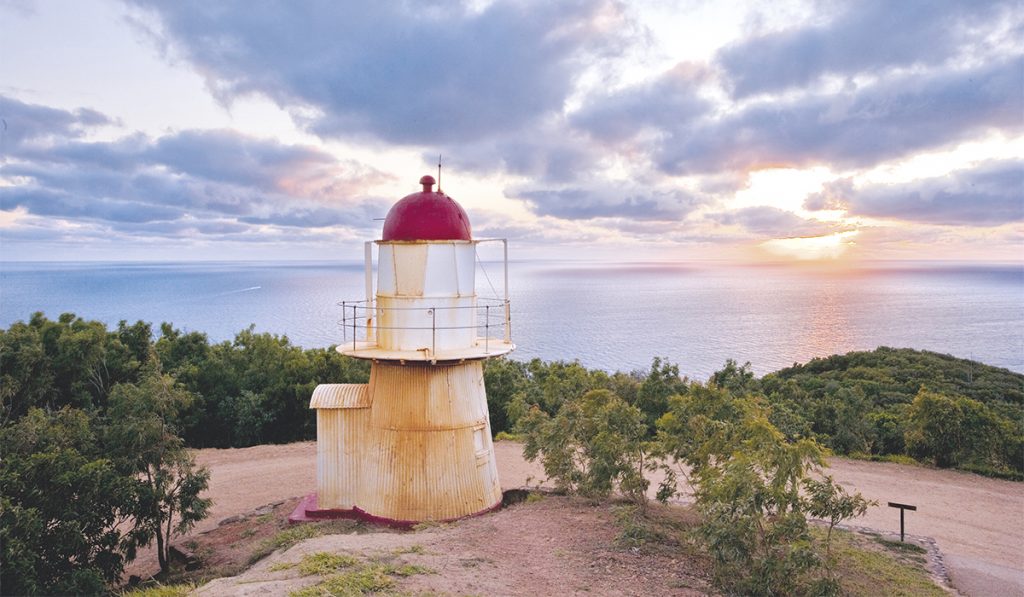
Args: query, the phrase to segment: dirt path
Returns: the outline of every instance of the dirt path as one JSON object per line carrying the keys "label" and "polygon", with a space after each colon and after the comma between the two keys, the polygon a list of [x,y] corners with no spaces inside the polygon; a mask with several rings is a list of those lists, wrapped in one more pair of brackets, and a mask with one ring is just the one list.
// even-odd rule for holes
{"label": "dirt path", "polygon": [[[829,472],[847,488],[857,490],[880,503],[855,523],[886,532],[899,532],[899,511],[885,506],[890,501],[915,504],[919,511],[907,513],[907,531],[912,534],[933,537],[946,557],[953,582],[966,594],[979,597],[990,595],[1024,596],[1024,485],[962,473],[886,463],[875,463],[834,458]],[[216,500],[210,517],[199,526],[199,530],[214,527],[222,519],[283,498],[307,494],[315,489],[315,442],[225,450],[202,450],[197,452],[198,460],[211,468],[210,496]],[[531,477],[535,482],[544,476],[540,466],[523,461],[519,443],[500,442],[495,445],[500,479],[504,488],[522,487]]]}

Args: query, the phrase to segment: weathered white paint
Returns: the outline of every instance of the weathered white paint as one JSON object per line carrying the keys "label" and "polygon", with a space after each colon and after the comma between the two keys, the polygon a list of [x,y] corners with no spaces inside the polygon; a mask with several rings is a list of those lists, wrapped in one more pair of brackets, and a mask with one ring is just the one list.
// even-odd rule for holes
{"label": "weathered white paint", "polygon": [[379,249],[376,305],[376,345],[383,350],[440,352],[473,346],[476,338],[475,243],[468,241],[380,242]]}

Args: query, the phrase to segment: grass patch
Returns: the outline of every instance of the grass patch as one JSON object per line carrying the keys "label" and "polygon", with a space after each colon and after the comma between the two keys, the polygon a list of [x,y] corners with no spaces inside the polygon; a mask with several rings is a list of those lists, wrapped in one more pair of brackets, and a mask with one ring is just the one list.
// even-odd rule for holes
{"label": "grass patch", "polygon": [[359,564],[358,560],[351,556],[339,554],[334,554],[326,552],[319,552],[305,555],[299,563],[298,568],[302,575],[318,575],[325,576],[344,568],[350,568]]}
{"label": "grass patch", "polygon": [[422,555],[427,553],[425,548],[421,545],[412,545],[412,546],[396,548],[391,553],[395,555],[413,554]]}
{"label": "grass patch", "polygon": [[961,470],[989,477],[1019,482],[1024,480],[1024,473],[1004,468],[997,468],[985,465],[971,464],[967,464],[959,467]]}
{"label": "grass patch", "polygon": [[913,543],[890,540],[885,539],[879,536],[874,536],[872,540],[894,551],[914,553],[915,554],[927,554],[927,549],[921,547]]}
{"label": "grass patch", "polygon": [[[364,564],[349,556],[321,552],[306,556],[299,565],[299,569],[305,574],[319,574],[327,577],[315,585],[290,593],[290,597],[354,596],[386,592],[391,595],[397,579],[423,574],[438,574],[435,570],[422,566],[410,564],[398,566],[376,562]],[[343,572],[335,573],[344,568],[351,568]]]}
{"label": "grass patch", "polygon": [[529,504],[538,502],[543,500],[545,496],[542,492],[531,491],[526,498],[525,503]]}
{"label": "grass patch", "polygon": [[420,522],[412,526],[412,531],[421,531],[433,529],[438,529],[443,528],[449,526],[445,523],[436,521],[428,521],[430,520]]}
{"label": "grass patch", "polygon": [[355,570],[333,575],[315,585],[290,593],[288,597],[319,597],[323,596],[340,597],[347,597],[378,593],[391,589],[395,585],[395,581],[389,574],[386,566],[376,565],[368,565]]}
{"label": "grass patch", "polygon": [[249,564],[253,564],[279,549],[285,549],[294,545],[301,541],[315,537],[323,534],[319,527],[309,524],[299,524],[283,530],[271,537],[264,540],[258,545],[249,559]]}
{"label": "grass patch", "polygon": [[131,590],[121,593],[125,597],[185,597],[194,591],[198,587],[193,583],[182,583],[178,584],[158,584],[151,586]]}
{"label": "grass patch", "polygon": [[407,564],[399,567],[391,567],[390,574],[401,577],[407,577],[424,574],[437,574],[437,571],[428,567],[411,564]]}
{"label": "grass patch", "polygon": [[521,442],[523,438],[522,439],[522,435],[510,433],[503,431],[497,433],[494,437],[494,441],[502,441]]}
{"label": "grass patch", "polygon": [[919,467],[924,466],[921,462],[909,456],[901,454],[889,454],[883,455],[860,452],[854,452],[845,455],[846,458],[876,462],[884,462],[900,464]]}
{"label": "grass patch", "polygon": [[899,542],[883,542],[876,538],[872,538],[845,531],[837,530],[833,532],[832,553],[835,559],[835,571],[839,577],[844,594],[854,596],[890,595],[896,597],[947,597],[947,593],[933,581],[923,566],[923,560],[919,552],[905,547],[894,550],[889,544]]}
{"label": "grass patch", "polygon": [[268,572],[275,572],[287,570],[294,568],[297,565],[293,562],[279,562],[274,564],[268,568]]}

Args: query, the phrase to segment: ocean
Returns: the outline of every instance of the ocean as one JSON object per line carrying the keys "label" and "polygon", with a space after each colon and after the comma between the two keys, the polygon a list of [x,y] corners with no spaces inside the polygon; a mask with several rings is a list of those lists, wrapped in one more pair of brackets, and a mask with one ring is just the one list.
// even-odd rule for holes
{"label": "ocean", "polygon": [[[885,346],[926,349],[1024,372],[1024,268],[1020,265],[975,265],[922,262],[878,262],[853,269],[700,263],[522,262],[509,265],[515,359],[578,360],[586,367],[626,371],[648,368],[654,356],[666,357],[692,378],[704,379],[731,358],[762,374],[815,357]],[[0,326],[5,327],[40,310],[53,319],[65,311],[114,325],[120,320],[153,322],[156,333],[160,322],[170,322],[182,330],[206,332],[213,341],[228,340],[252,323],[258,331],[284,335],[302,347],[321,347],[342,342],[340,299],[362,299],[365,293],[362,262],[50,263],[4,263],[0,266]],[[478,269],[478,292],[482,297],[502,294],[502,264],[484,262]]]}

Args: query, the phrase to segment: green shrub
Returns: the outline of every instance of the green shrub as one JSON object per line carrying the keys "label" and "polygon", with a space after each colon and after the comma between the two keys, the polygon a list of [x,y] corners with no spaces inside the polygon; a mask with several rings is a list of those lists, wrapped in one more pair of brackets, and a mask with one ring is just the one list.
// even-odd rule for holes
{"label": "green shrub", "polygon": [[593,390],[579,398],[565,401],[553,418],[539,408],[533,408],[521,422],[524,439],[524,455],[529,462],[540,458],[546,474],[554,481],[560,490],[593,498],[607,497],[615,488],[636,502],[644,502],[648,482],[643,473],[648,464],[645,445],[646,427],[642,413],[607,390]]}

